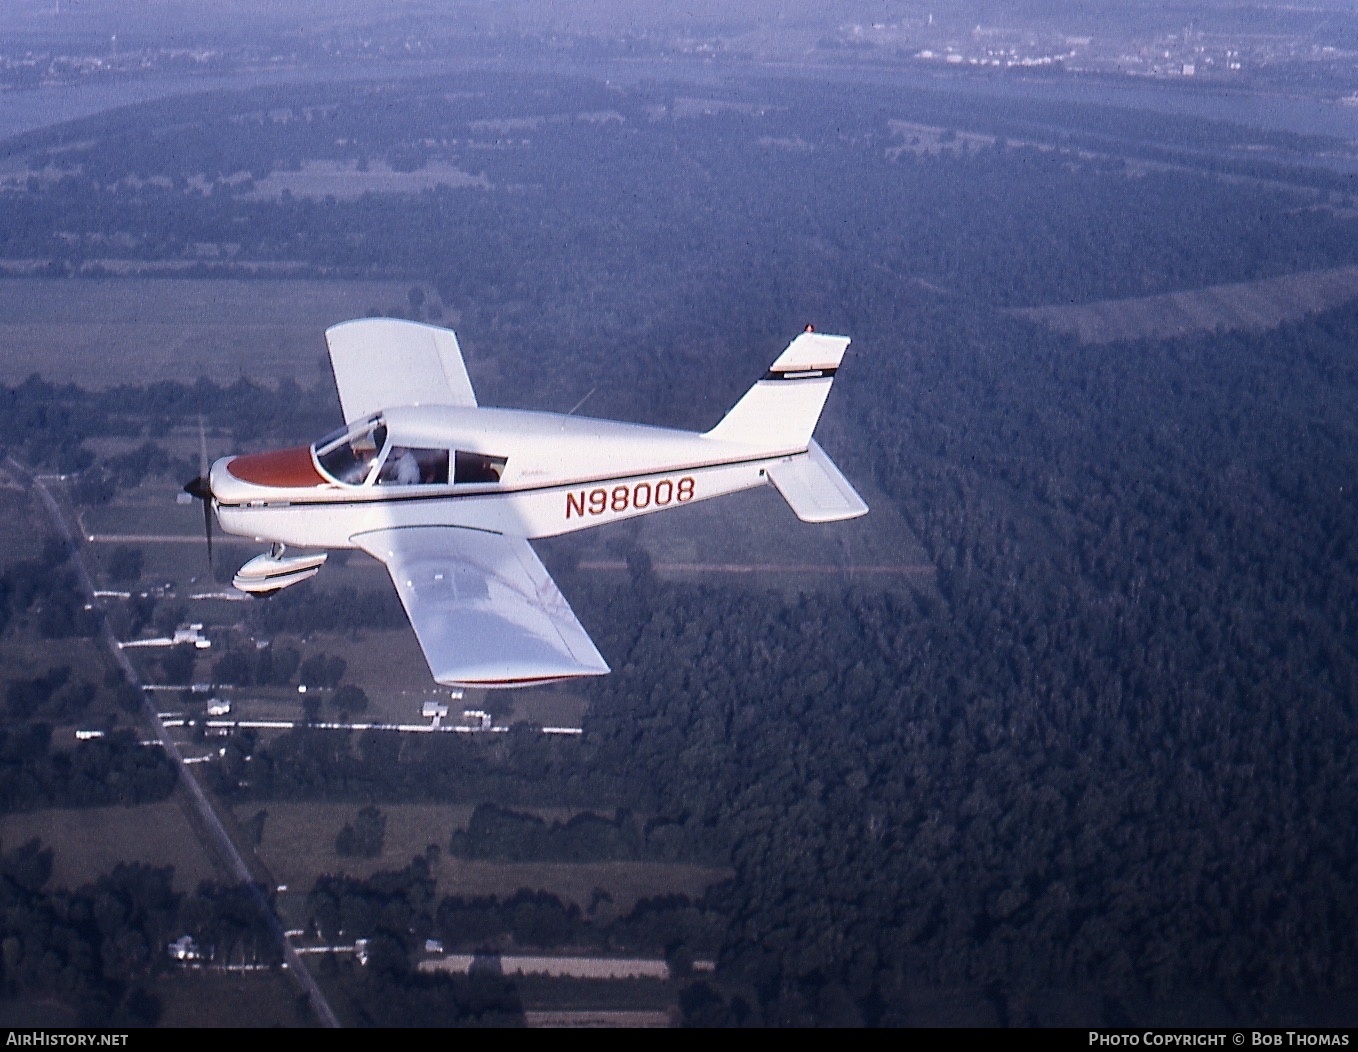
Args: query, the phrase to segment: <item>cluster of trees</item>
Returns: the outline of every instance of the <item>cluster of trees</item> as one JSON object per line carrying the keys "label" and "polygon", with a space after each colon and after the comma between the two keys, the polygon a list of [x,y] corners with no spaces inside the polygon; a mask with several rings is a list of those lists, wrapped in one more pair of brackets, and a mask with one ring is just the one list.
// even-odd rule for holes
{"label": "cluster of trees", "polygon": [[[573,743],[542,734],[529,726],[517,725],[492,743],[470,740],[478,736],[454,734],[423,735],[405,738],[383,731],[345,732],[302,727],[279,735],[254,750],[248,787],[227,779],[213,784],[230,801],[285,799],[321,799],[382,802],[499,800],[519,806],[596,806],[601,798],[613,806],[627,797],[624,788],[606,773],[596,777],[579,769],[580,750]],[[659,837],[677,840],[672,831],[664,830]],[[540,771],[541,778],[525,778],[525,772]],[[216,778],[220,772],[210,768],[203,777]],[[608,785],[612,791],[599,795],[599,785]]]}
{"label": "cluster of trees", "polygon": [[319,968],[325,979],[346,994],[344,1008],[351,1025],[382,1027],[453,1027],[508,1028],[525,1026],[524,1006],[515,982],[495,973],[480,972],[467,976],[438,975],[415,972],[401,943],[388,935],[374,936],[368,948],[368,963],[364,966],[352,961],[324,961]]}
{"label": "cluster of trees", "polygon": [[0,632],[27,624],[41,639],[52,640],[89,637],[96,628],[95,618],[85,608],[85,597],[77,574],[63,545],[47,545],[39,558],[19,560],[0,566]]}
{"label": "cluster of trees", "polygon": [[334,846],[337,854],[341,856],[368,858],[378,857],[382,853],[386,826],[386,815],[377,807],[370,805],[359,809],[353,822],[345,824],[337,835]]}
{"label": "cluster of trees", "polygon": [[51,728],[45,723],[29,723],[0,728],[0,810],[5,812],[49,806],[82,807],[138,804],[166,799],[173,790],[178,777],[172,763],[158,745],[142,745],[132,731],[117,730],[97,739],[81,742],[73,749],[57,746],[51,739]]}
{"label": "cluster of trees", "polygon": [[51,870],[51,851],[33,840],[0,856],[0,987],[11,997],[18,995],[55,997],[67,1004],[80,1026],[147,1026],[156,1023],[161,1008],[148,983],[162,958],[164,945],[175,925],[175,900],[168,869],[122,865],[98,880],[73,891],[45,891]]}
{"label": "cluster of trees", "polygon": [[515,862],[543,861],[550,862],[578,862],[596,860],[635,860],[653,855],[647,842],[647,826],[626,809],[619,809],[612,820],[590,812],[582,812],[564,822],[548,822],[535,815],[513,811],[492,803],[484,803],[476,808],[465,830],[454,831],[449,849],[457,857]]}
{"label": "cluster of trees", "polygon": [[235,686],[285,686],[295,681],[310,686],[333,688],[341,683],[347,664],[344,659],[320,651],[303,660],[296,648],[271,644],[265,647],[237,646],[228,650],[214,662],[212,670],[213,682]]}
{"label": "cluster of trees", "polygon": [[83,680],[71,681],[71,669],[69,665],[55,665],[38,676],[13,680],[5,686],[5,715],[12,720],[28,721],[38,717],[50,720],[65,720],[78,715],[86,710],[96,695],[95,685]]}
{"label": "cluster of trees", "polygon": [[102,458],[97,465],[83,471],[73,488],[73,494],[82,504],[95,505],[106,503],[118,490],[132,488],[148,478],[166,476],[181,480],[196,477],[200,467],[194,460],[172,458],[159,443],[147,440],[134,449]]}
{"label": "cluster of trees", "polygon": [[[260,443],[276,445],[309,441],[333,428],[336,398],[333,388],[323,392],[301,387],[285,378],[275,388],[242,380],[220,386],[203,379],[194,385],[166,382],[93,391],[70,384],[55,383],[35,375],[15,386],[0,386],[0,405],[12,425],[5,438],[5,449],[26,466],[76,475],[95,466],[97,458],[83,443],[94,436],[136,438],[168,433],[176,428],[196,428],[199,416],[216,435],[227,434],[234,448]],[[197,475],[198,465],[171,462],[168,471]],[[102,466],[94,474],[103,479]]]}
{"label": "cluster of trees", "polygon": [[259,631],[274,634],[304,635],[310,632],[356,632],[366,629],[387,629],[405,626],[408,622],[395,591],[389,588],[357,589],[347,585],[334,588],[320,587],[298,595],[290,588],[268,598],[268,602],[252,606],[252,623]]}

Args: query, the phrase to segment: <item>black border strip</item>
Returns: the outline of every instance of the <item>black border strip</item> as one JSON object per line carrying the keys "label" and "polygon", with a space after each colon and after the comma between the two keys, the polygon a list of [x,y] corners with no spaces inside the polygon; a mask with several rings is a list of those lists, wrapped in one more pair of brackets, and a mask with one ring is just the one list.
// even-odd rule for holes
{"label": "black border strip", "polygon": [[811,367],[802,369],[793,368],[789,369],[768,371],[762,379],[766,381],[791,381],[819,379],[832,379],[837,371],[837,367]]}

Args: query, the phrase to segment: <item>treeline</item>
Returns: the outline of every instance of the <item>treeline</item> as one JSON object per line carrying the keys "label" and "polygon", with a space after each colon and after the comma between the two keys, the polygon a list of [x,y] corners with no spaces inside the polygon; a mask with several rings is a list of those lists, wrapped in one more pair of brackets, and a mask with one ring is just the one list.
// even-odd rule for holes
{"label": "treeline", "polygon": [[547,892],[522,889],[506,896],[436,897],[429,857],[417,855],[404,869],[380,872],[365,880],[328,876],[318,878],[306,901],[316,937],[326,940],[380,939],[398,948],[410,967],[423,954],[425,939],[439,939],[446,952],[503,953],[562,948],[602,952],[666,954],[686,967],[696,955],[712,954],[720,943],[727,921],[707,903],[678,896],[639,900],[627,914],[616,913],[606,892],[597,891],[588,912]]}
{"label": "treeline", "polygon": [[[202,776],[213,780],[214,789],[229,800],[325,799],[383,803],[400,801],[495,800],[518,807],[574,806],[579,807],[617,806],[626,800],[644,799],[629,794],[629,787],[611,771],[592,772],[583,766],[579,741],[565,741],[525,725],[517,725],[491,743],[471,740],[480,736],[453,734],[422,735],[405,738],[381,731],[351,732],[297,728],[252,748],[248,787],[210,767]],[[654,835],[683,841],[685,849],[674,849],[684,858],[694,842],[667,831]]]}
{"label": "treeline", "polygon": [[314,632],[350,632],[402,628],[409,624],[398,597],[392,588],[357,589],[348,585],[334,588],[318,587],[301,590],[286,590],[271,596],[264,602],[251,605],[251,620],[259,632],[300,635]]}
{"label": "treeline", "polygon": [[275,389],[241,380],[224,386],[203,379],[192,385],[169,382],[91,391],[69,384],[58,384],[33,376],[17,386],[0,386],[0,407],[12,422],[3,447],[27,467],[78,474],[94,466],[96,457],[82,444],[90,438],[112,436],[149,439],[140,449],[101,464],[94,485],[103,489],[125,475],[128,481],[154,472],[179,471],[197,475],[198,465],[161,456],[152,438],[178,428],[196,428],[200,415],[213,432],[229,434],[235,447],[246,448],[262,442],[276,445],[310,442],[335,426],[335,392],[304,389],[284,378]]}
{"label": "treeline", "polygon": [[74,749],[53,744],[49,725],[38,723],[0,728],[0,813],[44,807],[92,807],[119,804],[127,806],[166,799],[174,789],[177,777],[173,764],[159,746],[141,745],[131,730],[113,731],[100,738],[79,742]]}
{"label": "treeline", "polygon": [[682,858],[682,848],[677,844],[672,824],[664,821],[645,823],[625,809],[618,809],[611,820],[590,812],[582,812],[563,822],[548,822],[534,815],[511,810],[486,802],[475,809],[466,829],[453,832],[449,852],[456,857],[513,862],[582,862],[607,860],[674,859],[678,848]]}

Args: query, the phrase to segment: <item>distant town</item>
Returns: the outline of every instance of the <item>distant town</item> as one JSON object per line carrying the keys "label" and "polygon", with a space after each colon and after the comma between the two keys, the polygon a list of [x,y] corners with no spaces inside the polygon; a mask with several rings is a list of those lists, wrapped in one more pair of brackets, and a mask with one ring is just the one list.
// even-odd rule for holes
{"label": "distant town", "polygon": [[[193,46],[125,42],[113,31],[93,43],[87,32],[67,50],[26,47],[21,37],[0,45],[0,91],[71,85],[93,80],[173,75],[239,75],[331,66],[351,71],[366,62],[384,68],[448,60],[449,55],[509,57],[517,53],[545,53],[564,59],[760,64],[876,65],[998,72],[1202,79],[1254,87],[1285,85],[1313,97],[1338,98],[1358,104],[1358,59],[1349,18],[1284,19],[1263,8],[1252,18],[1240,12],[1230,25],[1173,24],[1174,16],[1064,25],[1055,14],[1037,21],[973,22],[922,11],[895,19],[755,30],[743,25],[715,25],[703,32],[671,27],[562,27],[544,19],[537,24],[440,22],[416,26],[400,21],[282,37],[269,43],[231,41]],[[63,16],[59,6],[47,14],[55,27]]]}

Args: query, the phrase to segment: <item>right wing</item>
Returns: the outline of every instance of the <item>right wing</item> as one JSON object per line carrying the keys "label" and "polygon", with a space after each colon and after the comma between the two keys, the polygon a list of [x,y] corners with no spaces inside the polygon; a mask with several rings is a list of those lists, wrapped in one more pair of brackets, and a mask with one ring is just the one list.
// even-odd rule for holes
{"label": "right wing", "polygon": [[333,325],[325,334],[346,424],[393,406],[430,404],[469,407],[477,404],[454,331],[401,319],[366,318]]}
{"label": "right wing", "polygon": [[382,529],[354,536],[353,542],[386,564],[436,682],[465,687],[520,687],[567,678],[607,674],[610,670],[526,540],[457,527],[435,526]]}

